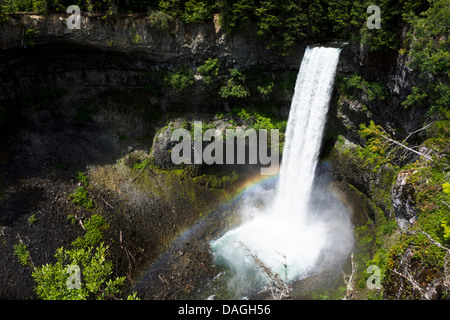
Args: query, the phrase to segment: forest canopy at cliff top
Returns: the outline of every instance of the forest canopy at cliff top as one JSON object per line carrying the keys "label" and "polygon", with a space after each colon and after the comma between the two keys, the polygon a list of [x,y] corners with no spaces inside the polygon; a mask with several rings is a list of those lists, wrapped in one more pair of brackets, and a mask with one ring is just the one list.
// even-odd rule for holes
{"label": "forest canopy at cliff top", "polygon": [[[165,0],[158,1],[146,0],[0,0],[0,11],[5,12],[15,12],[32,11],[41,13],[52,12],[64,12],[69,5],[77,5],[84,11],[103,13],[107,16],[122,13],[148,13],[152,11],[160,11],[172,17],[179,18],[188,23],[202,22],[212,19],[213,14],[220,13],[220,22],[223,28],[230,32],[240,31],[252,25],[256,25],[258,35],[269,43],[269,47],[285,50],[293,45],[297,40],[307,38],[318,40],[324,40],[336,38],[345,40],[354,37],[360,37],[362,41],[370,45],[376,50],[398,49],[398,26],[403,19],[427,10],[430,5],[428,1],[420,0],[381,0],[376,2],[365,0],[348,1],[334,0],[281,0],[277,1],[249,0]],[[373,4],[377,5],[381,8],[382,28],[376,32],[369,32],[365,26],[365,22],[370,14],[366,13],[367,7]]]}

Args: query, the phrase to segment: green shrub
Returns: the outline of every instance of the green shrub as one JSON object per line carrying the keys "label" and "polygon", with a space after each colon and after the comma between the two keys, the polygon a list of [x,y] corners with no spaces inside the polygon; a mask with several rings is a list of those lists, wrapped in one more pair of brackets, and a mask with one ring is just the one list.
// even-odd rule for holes
{"label": "green shrub", "polygon": [[342,83],[342,89],[345,95],[351,95],[352,91],[356,89],[357,90],[365,92],[367,95],[369,101],[377,100],[382,101],[388,99],[389,93],[384,86],[376,82],[371,82],[367,81],[357,74],[355,74],[349,78],[343,78]]}
{"label": "green shrub", "polygon": [[447,194],[450,194],[450,183],[445,183],[441,186],[443,187],[443,192]]}
{"label": "green shrub", "polygon": [[403,104],[406,107],[413,105],[424,106],[430,109],[430,113],[440,113],[443,108],[447,110],[450,103],[450,85],[448,81],[450,66],[450,41],[448,37],[448,30],[450,11],[450,7],[447,0],[431,0],[429,9],[419,14],[407,16],[406,20],[411,26],[408,33],[410,62],[407,65],[418,73],[417,87],[414,87],[412,91]]}
{"label": "green shrub", "polygon": [[228,99],[226,98],[244,98],[249,96],[250,94],[247,88],[243,85],[245,78],[239,70],[235,69],[229,69],[229,76],[224,86],[220,87],[219,94],[222,98]]}
{"label": "green shrub", "polygon": [[[108,255],[107,248],[102,242],[97,248],[80,248],[69,250],[62,248],[57,249],[55,254],[56,262],[53,264],[46,264],[34,269],[32,275],[36,285],[34,289],[40,299],[47,300],[80,300],[95,299],[100,300],[116,298],[117,295],[121,293],[120,286],[124,284],[125,277],[120,277],[112,278],[113,272],[113,266],[112,262],[106,259]],[[70,288],[67,284],[69,277],[68,266],[78,266],[82,275],[82,280],[79,288]],[[136,298],[136,294],[128,297],[131,298]]]}
{"label": "green shrub", "polygon": [[109,226],[101,215],[95,214],[88,219],[84,223],[84,227],[86,231],[85,235],[83,237],[79,237],[71,244],[75,247],[80,248],[86,248],[95,246],[100,243],[103,239],[103,230],[109,228]]}
{"label": "green shrub", "polygon": [[244,98],[249,96],[250,95],[247,89],[242,85],[233,83],[233,80],[230,79],[225,86],[221,87],[219,94],[222,98],[231,98],[229,97],[236,98]]}
{"label": "green shrub", "polygon": [[31,29],[27,29],[24,33],[25,45],[28,47],[32,47],[36,44],[35,40],[38,34],[39,34],[39,30]]}
{"label": "green shrub", "polygon": [[274,87],[274,83],[272,81],[271,83],[265,86],[258,86],[257,88],[259,93],[266,97],[272,93]]}
{"label": "green shrub", "polygon": [[194,75],[192,71],[188,69],[184,68],[181,68],[168,73],[164,78],[165,83],[174,89],[179,92],[183,91],[187,88],[194,84]]}
{"label": "green shrub", "polygon": [[133,37],[133,40],[132,41],[136,44],[142,43],[143,41],[141,36],[136,32],[135,33]]}
{"label": "green shrub", "polygon": [[80,205],[86,208],[86,209],[90,209],[94,207],[94,205],[92,201],[88,196],[88,192],[87,191],[84,187],[81,186],[76,189],[75,193],[69,195],[69,196],[73,203]]}
{"label": "green shrub", "polygon": [[87,178],[83,172],[77,171],[75,175],[76,180],[82,183],[86,186],[87,186],[88,182]]}
{"label": "green shrub", "polygon": [[77,220],[76,221],[75,215],[71,214],[70,213],[67,217],[67,219],[71,224],[75,224]]}
{"label": "green shrub", "polygon": [[190,0],[185,3],[184,12],[182,15],[182,19],[187,23],[194,23],[201,22],[205,20],[210,19],[212,18],[212,14],[210,9],[207,3],[200,1]]}
{"label": "green shrub", "polygon": [[29,253],[27,249],[26,245],[21,242],[17,245],[15,245],[13,246],[14,252],[18,258],[21,264],[24,265],[24,266],[29,264]]}
{"label": "green shrub", "polygon": [[212,83],[213,81],[213,77],[217,77],[219,72],[219,65],[220,67],[219,59],[208,58],[204,63],[203,65],[199,66],[197,70],[199,74],[201,74],[203,78],[203,82],[208,85]]}
{"label": "green shrub", "polygon": [[169,30],[169,24],[173,19],[172,17],[160,11],[151,11],[148,18],[150,26],[155,29],[159,31],[165,31]]}
{"label": "green shrub", "polygon": [[148,161],[146,158],[146,160],[134,164],[133,167],[134,170],[141,170],[145,168],[147,165]]}
{"label": "green shrub", "polygon": [[251,119],[252,115],[246,111],[246,110],[242,108],[237,114],[237,116],[238,116],[245,122],[247,122]]}
{"label": "green shrub", "polygon": [[37,219],[36,215],[31,215],[28,219],[28,220],[29,225],[32,225],[38,221],[38,217]]}
{"label": "green shrub", "polygon": [[48,10],[47,1],[43,0],[33,0],[33,9],[35,12],[42,13],[46,13]]}
{"label": "green shrub", "polygon": [[[108,248],[103,242],[103,235],[102,231],[109,227],[109,226],[101,215],[93,215],[83,223],[87,233],[85,235],[76,239],[73,243],[74,249],[69,250],[62,247],[56,250],[55,258],[56,262],[52,264],[46,264],[39,267],[33,267],[32,276],[36,284],[34,290],[40,299],[47,300],[81,300],[94,299],[98,300],[111,299],[117,299],[117,296],[123,292],[120,288],[124,283],[125,277],[120,277],[112,278],[113,272],[113,265],[111,261],[107,260],[108,256]],[[28,263],[29,255],[24,244],[19,244],[15,250],[20,257],[21,261]],[[79,269],[78,278],[77,286],[68,287],[71,280],[74,285],[73,273],[69,275],[69,267],[76,267]],[[126,298],[129,300],[137,300],[136,292]]]}

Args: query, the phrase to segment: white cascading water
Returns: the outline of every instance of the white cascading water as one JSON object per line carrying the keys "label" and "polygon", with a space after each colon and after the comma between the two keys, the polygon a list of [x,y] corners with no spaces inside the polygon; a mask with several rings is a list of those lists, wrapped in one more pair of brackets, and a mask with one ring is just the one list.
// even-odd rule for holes
{"label": "white cascading water", "polygon": [[331,96],[337,63],[339,58],[340,49],[336,48],[317,47],[306,49],[297,80],[287,126],[285,147],[283,153],[282,165],[280,170],[279,187],[274,208],[276,212],[289,216],[304,216],[306,212],[306,206],[309,200],[322,139],[323,132],[328,110],[329,102]]}
{"label": "white cascading water", "polygon": [[263,209],[251,208],[253,217],[235,229],[228,231],[225,235],[210,244],[216,258],[220,258],[237,273],[243,274],[245,268],[253,268],[252,262],[245,250],[237,245],[236,241],[241,241],[269,267],[283,275],[284,270],[279,253],[283,253],[286,257],[288,266],[288,280],[298,279],[308,274],[315,265],[325,247],[331,247],[329,236],[329,221],[315,218],[308,208],[325,124],[337,65],[341,48],[308,47],[305,52],[297,79],[287,126],[285,144],[277,189],[273,201]]}

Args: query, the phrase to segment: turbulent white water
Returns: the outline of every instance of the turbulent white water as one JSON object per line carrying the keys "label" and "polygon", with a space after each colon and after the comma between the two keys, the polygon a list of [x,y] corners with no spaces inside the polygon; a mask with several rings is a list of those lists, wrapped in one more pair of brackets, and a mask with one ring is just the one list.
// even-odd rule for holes
{"label": "turbulent white water", "polygon": [[347,254],[352,244],[350,237],[349,219],[343,212],[342,208],[335,208],[338,212],[324,212],[323,208],[318,212],[317,208],[311,208],[310,202],[316,168],[333,85],[336,67],[339,59],[340,48],[315,47],[306,49],[298,75],[287,126],[285,145],[277,190],[272,190],[273,196],[262,190],[260,196],[267,203],[263,210],[251,205],[245,206],[243,216],[251,212],[251,217],[239,227],[229,231],[222,237],[212,242],[211,246],[217,259],[221,259],[238,274],[241,273],[241,282],[249,267],[253,268],[251,259],[243,248],[238,247],[236,242],[241,241],[267,265],[284,275],[284,268],[280,261],[284,260],[278,253],[282,253],[286,256],[288,267],[288,279],[292,280],[306,276],[316,267],[319,260],[326,261],[325,255],[331,256]]}

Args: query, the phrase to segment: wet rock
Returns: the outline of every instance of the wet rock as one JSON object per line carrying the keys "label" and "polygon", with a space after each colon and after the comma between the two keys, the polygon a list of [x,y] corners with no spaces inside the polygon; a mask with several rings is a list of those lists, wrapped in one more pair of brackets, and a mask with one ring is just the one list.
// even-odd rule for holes
{"label": "wet rock", "polygon": [[157,133],[153,141],[152,156],[154,160],[154,164],[162,168],[171,168],[175,166],[171,158],[171,152],[172,148],[176,145],[176,141],[171,141],[171,131],[170,126],[164,129]]}

